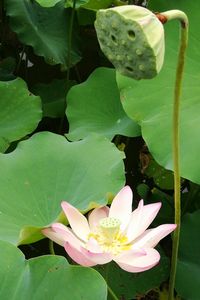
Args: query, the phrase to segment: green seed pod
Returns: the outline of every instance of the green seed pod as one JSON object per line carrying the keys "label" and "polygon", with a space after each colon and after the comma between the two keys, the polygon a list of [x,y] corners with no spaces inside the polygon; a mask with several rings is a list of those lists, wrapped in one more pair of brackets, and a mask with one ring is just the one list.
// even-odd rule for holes
{"label": "green seed pod", "polygon": [[138,80],[141,79],[149,79],[154,77],[158,74],[162,67],[164,59],[164,31],[162,23],[158,19],[152,12],[145,8],[133,5],[125,5],[123,6],[99,10],[97,13],[97,17],[95,23],[95,27],[100,46],[106,56],[120,73],[124,75]]}

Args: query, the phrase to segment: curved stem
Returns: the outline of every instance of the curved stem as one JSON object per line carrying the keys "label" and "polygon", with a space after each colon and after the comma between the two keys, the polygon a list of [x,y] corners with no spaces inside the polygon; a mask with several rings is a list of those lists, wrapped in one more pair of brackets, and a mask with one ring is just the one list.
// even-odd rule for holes
{"label": "curved stem", "polygon": [[176,275],[177,264],[179,241],[180,234],[181,216],[181,195],[180,191],[181,189],[180,166],[180,147],[179,132],[180,110],[181,89],[182,87],[183,73],[185,61],[185,54],[187,46],[188,36],[188,21],[187,16],[182,12],[177,10],[168,11],[160,14],[167,18],[167,20],[178,19],[181,25],[181,33],[180,44],[176,74],[175,86],[174,93],[173,116],[173,153],[174,175],[174,194],[175,216],[175,223],[177,224],[177,228],[174,233],[173,236],[172,259],[171,264],[171,269],[169,285],[169,291],[168,300],[174,300],[174,290]]}
{"label": "curved stem", "polygon": [[108,291],[114,300],[120,300],[118,298],[110,287],[107,285],[107,287]]}

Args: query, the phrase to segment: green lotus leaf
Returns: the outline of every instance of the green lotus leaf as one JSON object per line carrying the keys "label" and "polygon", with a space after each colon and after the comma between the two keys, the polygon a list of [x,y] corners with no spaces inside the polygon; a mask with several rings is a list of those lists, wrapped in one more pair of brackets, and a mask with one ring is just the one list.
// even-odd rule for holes
{"label": "green lotus leaf", "polygon": [[6,151],[8,148],[10,144],[9,141],[2,137],[0,137],[0,152],[2,152],[2,153]]}
{"label": "green lotus leaf", "polygon": [[35,96],[29,92],[25,82],[22,79],[18,78],[12,81],[4,82],[0,82],[0,151],[3,152],[8,148],[10,142],[17,140],[32,132],[37,126],[42,116],[41,105],[40,98]]}
{"label": "green lotus leaf", "polygon": [[110,7],[113,3],[113,1],[111,0],[101,0],[101,2],[98,0],[90,0],[84,5],[83,6],[83,7],[91,10],[97,10]]}
{"label": "green lotus leaf", "polygon": [[57,300],[66,299],[66,294],[68,299],[78,300],[83,299],[91,300],[95,299],[102,300],[106,300],[107,292],[107,288],[105,282],[98,272],[90,268],[69,265],[66,259],[60,256],[43,256],[27,260],[25,258],[22,252],[14,246],[4,241],[0,241],[0,247],[1,251],[0,262],[1,266],[0,271],[0,278],[1,282],[0,293],[2,300],[13,299],[28,300],[42,300],[46,299],[51,300]]}
{"label": "green lotus leaf", "polygon": [[200,271],[200,255],[199,257],[200,249],[199,229],[200,227],[200,210],[198,210],[192,214],[188,214],[184,216],[182,223],[180,241],[179,251],[177,272],[176,279],[176,283],[175,287],[179,295],[185,299],[192,300],[199,300],[199,291],[200,279],[199,275]]}
{"label": "green lotus leaf", "polygon": [[0,81],[7,81],[15,79],[15,78],[14,74],[13,74],[16,67],[16,60],[12,57],[7,57],[0,61]]}
{"label": "green lotus leaf", "polygon": [[118,89],[115,78],[115,73],[114,69],[104,68],[98,68],[93,72],[85,82],[71,88],[67,96],[67,110],[66,112],[70,127],[67,137],[71,140],[77,140],[85,137],[92,132],[95,132],[103,135],[111,139],[117,134],[128,136],[136,136],[140,135],[140,128],[136,123],[129,119],[124,111],[120,102]]}
{"label": "green lotus leaf", "polygon": [[145,168],[144,173],[146,175],[150,178],[153,178],[154,182],[159,188],[164,189],[169,189],[173,190],[174,186],[174,177],[172,171],[167,170],[162,167],[150,156],[149,157],[149,162],[147,167]]}
{"label": "green lotus leaf", "polygon": [[[110,7],[113,3],[113,0],[100,0],[102,1],[96,0],[89,0],[88,2],[83,5],[81,5],[77,11],[77,16],[79,25],[85,26],[88,25],[93,25],[96,18],[96,13],[98,9],[106,8]],[[122,5],[125,3],[123,2],[119,3]]]}
{"label": "green lotus leaf", "polygon": [[[82,6],[86,4],[88,4],[86,3],[90,0],[76,0],[75,3],[75,8],[77,9]],[[74,1],[75,0],[66,0],[65,7],[71,7],[72,9]]]}
{"label": "green lotus leaf", "polygon": [[65,137],[47,132],[42,132],[33,136],[28,140],[20,142],[16,150],[8,154],[0,154],[0,169],[4,171],[0,173],[0,239],[9,241],[14,244],[30,243],[41,239],[41,228],[49,225],[57,220],[61,213],[61,208],[60,204],[62,200],[66,200],[81,210],[86,211],[99,205],[105,205],[107,202],[107,196],[111,194],[114,196],[122,187],[125,181],[123,160],[124,156],[123,152],[119,151],[110,141],[103,137],[95,135],[89,137],[81,141],[72,143],[67,141]]}
{"label": "green lotus leaf", "polygon": [[96,267],[96,268],[102,275],[107,281],[107,283],[112,289],[118,297],[120,299],[137,299],[137,295],[138,296],[145,293],[154,288],[159,287],[161,283],[168,279],[169,273],[169,260],[159,248],[159,252],[161,252],[161,259],[159,265],[150,270],[144,272],[138,273],[132,273],[126,272],[118,267],[114,262],[108,264],[110,265],[104,265]]}
{"label": "green lotus leaf", "polygon": [[40,4],[40,6],[45,7],[52,7],[56,5],[57,3],[61,1],[62,0],[35,0],[36,2]]}
{"label": "green lotus leaf", "polygon": [[[46,62],[53,65],[58,64],[62,64],[66,68],[69,63],[69,52],[68,48],[69,42],[69,33],[70,11],[64,8],[64,0],[61,1],[53,7],[47,8],[40,6],[37,2],[29,0],[5,0],[6,13],[9,18],[11,27],[14,32],[16,32],[21,42],[27,45],[32,46],[36,54],[45,58]],[[72,65],[76,63],[80,60],[80,53],[77,44],[77,35],[74,30],[72,37],[71,62]]]}
{"label": "green lotus leaf", "polygon": [[31,88],[31,90],[35,95],[39,95],[41,97],[43,109],[43,115],[47,117],[57,118],[58,117],[62,117],[65,115],[66,103],[66,96],[69,89],[69,88],[75,84],[75,81],[69,81],[68,83],[66,79],[54,79],[53,81],[47,84],[41,83],[39,83],[35,85]]}
{"label": "green lotus leaf", "polygon": [[[129,117],[136,121],[141,125],[143,138],[147,144],[150,151],[158,163],[168,169],[173,169],[172,146],[172,111],[173,99],[178,47],[179,25],[178,21],[171,21],[165,25],[166,41],[166,53],[164,66],[160,74],[155,78],[151,80],[142,80],[138,82],[117,74],[117,80],[120,90],[122,104]],[[197,183],[200,183],[200,161],[198,158],[200,150],[200,138],[199,140],[200,124],[199,120],[200,112],[200,92],[199,61],[200,35],[198,27],[199,18],[198,13],[199,4],[198,0],[194,0],[189,3],[183,0],[176,1],[176,3],[172,0],[166,1],[157,1],[153,0],[151,8],[155,11],[164,11],[174,8],[183,10],[188,15],[190,22],[190,30],[189,45],[187,53],[186,67],[184,77],[181,105],[180,139],[181,157],[181,176]]]}
{"label": "green lotus leaf", "polygon": [[[96,14],[97,10],[110,7],[113,5],[113,0],[100,0],[102,1],[96,0],[88,0],[87,3],[81,6],[80,7],[77,11],[78,23],[83,26],[90,25],[94,26],[93,25],[94,23],[96,18]],[[118,1],[118,4],[123,5],[124,5],[125,2],[122,1]]]}

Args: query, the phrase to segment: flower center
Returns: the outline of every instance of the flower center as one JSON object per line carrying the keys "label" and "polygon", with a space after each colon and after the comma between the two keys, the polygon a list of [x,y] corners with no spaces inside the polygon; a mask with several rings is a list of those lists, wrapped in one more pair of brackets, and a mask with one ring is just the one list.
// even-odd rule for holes
{"label": "flower center", "polygon": [[111,217],[107,217],[100,220],[99,225],[96,229],[96,231],[92,233],[90,233],[89,238],[91,237],[95,239],[104,252],[109,252],[113,254],[114,255],[116,255],[122,252],[122,251],[130,249],[130,245],[126,244],[128,240],[127,238],[120,230],[121,221],[119,219]]}
{"label": "flower center", "polygon": [[121,221],[119,219],[110,217],[105,218],[101,219],[99,223],[100,227],[100,228],[102,232],[108,240],[112,241],[115,236],[119,231],[121,223]]}

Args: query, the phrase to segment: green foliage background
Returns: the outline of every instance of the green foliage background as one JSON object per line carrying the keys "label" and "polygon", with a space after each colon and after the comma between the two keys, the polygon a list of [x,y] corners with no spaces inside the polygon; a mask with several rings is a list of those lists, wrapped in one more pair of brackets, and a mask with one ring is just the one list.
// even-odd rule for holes
{"label": "green foliage background", "polygon": [[[171,249],[171,241],[170,236],[159,245],[162,259],[159,266],[143,274],[130,274],[121,270],[113,263],[93,269],[74,265],[61,247],[55,246],[56,255],[49,255],[49,241],[41,234],[41,229],[56,221],[68,223],[60,209],[61,200],[67,200],[84,213],[98,206],[110,203],[117,192],[126,184],[130,185],[134,192],[134,208],[142,196],[147,204],[162,201],[162,208],[153,226],[163,223],[173,223],[173,164],[171,139],[172,135],[172,104],[178,46],[179,26],[175,21],[165,25],[166,50],[164,67],[158,76],[151,80],[136,81],[118,74],[100,50],[93,24],[97,10],[129,3],[116,0],[82,0],[74,2],[69,0],[0,0],[0,220],[0,299],[27,299],[34,300],[53,299],[64,300],[68,294],[69,299],[102,300],[111,299],[111,295],[107,293],[107,283],[120,299],[149,299],[151,293],[155,299],[161,299],[167,287]],[[188,15],[190,24],[189,41],[183,87],[181,107],[181,171],[182,223],[176,287],[177,296],[184,300],[199,300],[199,258],[200,246],[198,237],[200,205],[200,162],[198,158],[200,150],[200,117],[199,80],[200,76],[199,58],[200,38],[199,25],[199,1],[174,0],[150,0],[148,8],[154,11],[162,11],[172,9],[181,9]],[[141,6],[144,1],[136,1]]]}

